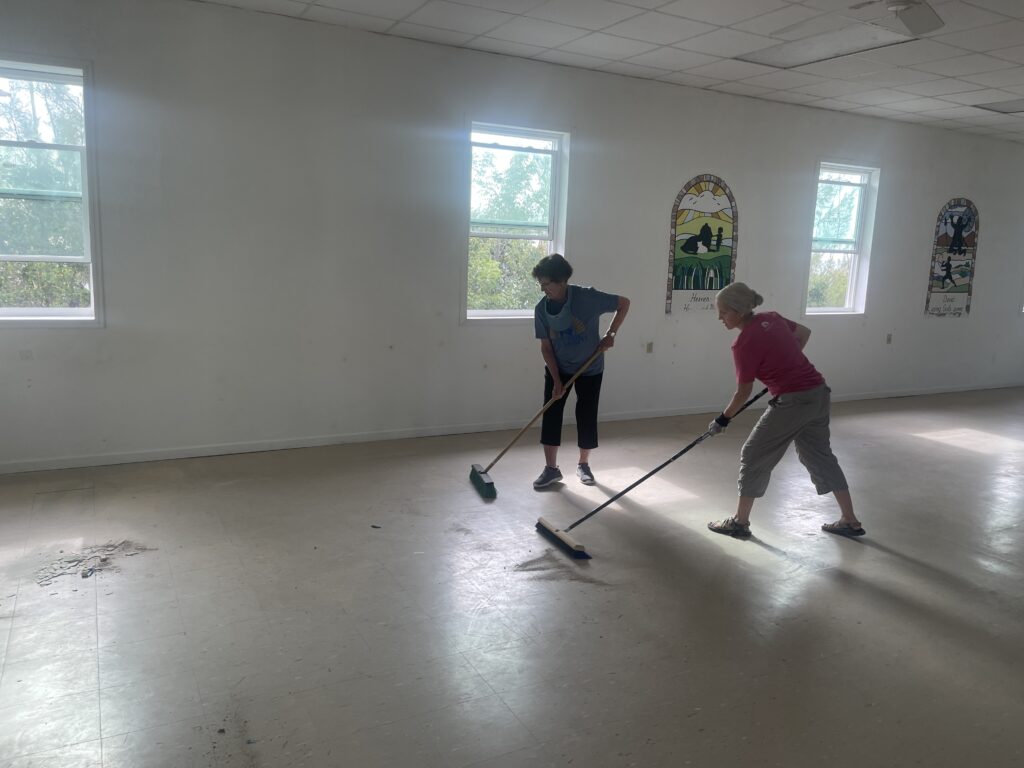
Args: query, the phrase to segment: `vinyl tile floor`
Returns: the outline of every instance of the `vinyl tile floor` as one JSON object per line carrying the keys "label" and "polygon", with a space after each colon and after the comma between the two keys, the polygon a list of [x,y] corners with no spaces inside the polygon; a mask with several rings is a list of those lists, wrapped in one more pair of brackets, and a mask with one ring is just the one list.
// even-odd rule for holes
{"label": "vinyl tile floor", "polygon": [[706,522],[732,514],[739,447],[758,414],[750,412],[573,531],[594,559],[572,560],[535,532],[539,515],[566,526],[672,455],[706,427],[708,415],[607,423],[591,462],[599,484],[586,488],[574,478],[574,448],[561,450],[565,481],[539,493],[530,484],[544,464],[533,430],[492,471],[499,497],[485,502],[467,479],[471,463],[486,464],[515,432],[464,435],[0,476],[0,768],[482,768],[742,766],[861,768],[1024,766],[1024,388],[835,404],[832,437],[868,536],[853,541],[821,532],[820,525],[837,517],[832,497],[819,497],[791,450],[753,514],[751,540],[736,540],[707,531]]}

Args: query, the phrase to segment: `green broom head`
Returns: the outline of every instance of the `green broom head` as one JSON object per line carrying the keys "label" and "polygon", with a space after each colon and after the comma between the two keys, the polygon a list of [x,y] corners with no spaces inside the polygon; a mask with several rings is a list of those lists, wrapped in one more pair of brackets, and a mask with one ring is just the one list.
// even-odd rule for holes
{"label": "green broom head", "polygon": [[495,499],[497,495],[496,488],[492,480],[481,465],[473,463],[470,474],[470,479],[480,495],[485,499]]}

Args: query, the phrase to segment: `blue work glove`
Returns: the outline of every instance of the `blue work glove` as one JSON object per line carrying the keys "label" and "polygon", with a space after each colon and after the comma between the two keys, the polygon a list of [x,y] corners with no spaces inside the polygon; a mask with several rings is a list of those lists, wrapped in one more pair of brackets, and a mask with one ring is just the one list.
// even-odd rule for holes
{"label": "blue work glove", "polygon": [[707,431],[713,436],[720,434],[730,423],[731,419],[722,413],[712,421],[710,423]]}

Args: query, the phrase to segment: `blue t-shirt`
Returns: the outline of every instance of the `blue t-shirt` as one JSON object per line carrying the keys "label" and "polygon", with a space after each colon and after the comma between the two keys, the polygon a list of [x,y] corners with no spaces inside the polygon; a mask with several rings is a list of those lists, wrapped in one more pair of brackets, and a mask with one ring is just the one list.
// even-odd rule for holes
{"label": "blue t-shirt", "polygon": [[[567,291],[566,301],[561,304],[549,301],[545,296],[535,307],[535,335],[537,339],[550,339],[560,372],[575,373],[579,368],[594,352],[602,337],[599,328],[599,315],[617,311],[619,296],[602,292],[590,287],[582,287],[570,284]],[[595,375],[603,372],[604,356],[600,355],[583,375]]]}

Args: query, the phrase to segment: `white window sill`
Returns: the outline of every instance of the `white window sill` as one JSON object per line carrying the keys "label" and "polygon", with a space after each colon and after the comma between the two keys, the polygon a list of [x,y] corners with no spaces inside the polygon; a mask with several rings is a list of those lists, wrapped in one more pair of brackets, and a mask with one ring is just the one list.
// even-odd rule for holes
{"label": "white window sill", "polygon": [[866,313],[862,310],[850,309],[805,309],[804,316],[837,316],[852,315],[863,315]]}
{"label": "white window sill", "polygon": [[49,316],[42,315],[29,317],[23,316],[0,316],[0,330],[46,328],[100,328],[104,326],[100,319],[92,317],[71,317]]}
{"label": "white window sill", "polygon": [[470,310],[463,319],[464,324],[516,324],[534,321],[534,310]]}

